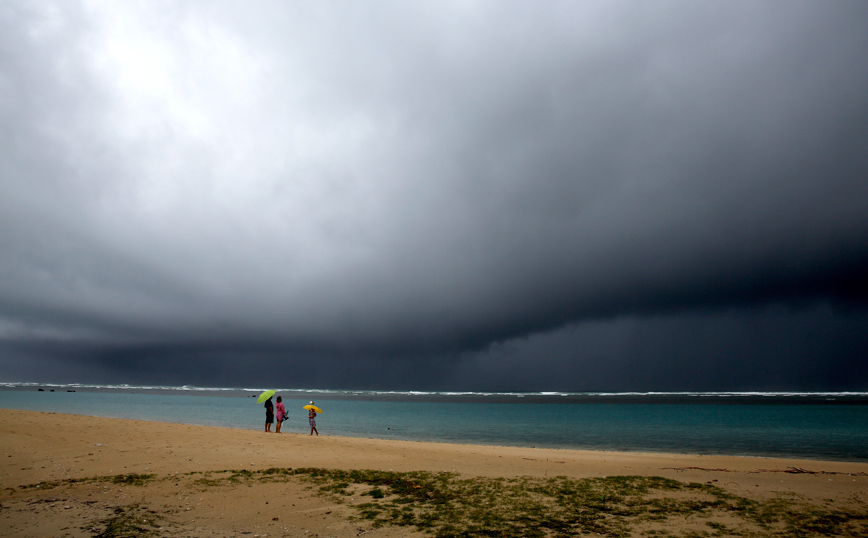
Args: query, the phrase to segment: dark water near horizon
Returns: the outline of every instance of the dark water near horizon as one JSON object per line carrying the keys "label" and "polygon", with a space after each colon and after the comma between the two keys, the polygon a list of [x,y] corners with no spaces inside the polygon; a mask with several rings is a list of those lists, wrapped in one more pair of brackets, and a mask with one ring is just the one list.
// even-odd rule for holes
{"label": "dark water near horizon", "polygon": [[[282,431],[309,434],[304,406],[313,398],[324,412],[317,420],[320,434],[370,438],[556,448],[805,458],[823,460],[868,461],[868,393],[473,393],[350,391],[321,391],[298,389],[280,389],[290,417]],[[264,425],[264,409],[255,400],[261,389],[223,388],[0,384],[0,408],[112,417],[258,430]]]}

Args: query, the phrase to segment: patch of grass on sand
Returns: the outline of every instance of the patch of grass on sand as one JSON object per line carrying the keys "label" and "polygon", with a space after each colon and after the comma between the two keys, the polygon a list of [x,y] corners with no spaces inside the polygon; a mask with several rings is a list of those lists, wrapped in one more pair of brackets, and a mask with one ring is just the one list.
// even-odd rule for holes
{"label": "patch of grass on sand", "polygon": [[134,473],[130,474],[122,474],[110,476],[108,478],[112,483],[117,484],[141,486],[155,478],[155,474],[137,474]]}
{"label": "patch of grass on sand", "polygon": [[287,468],[270,468],[262,470],[248,470],[246,469],[236,470],[196,472],[187,473],[190,475],[202,475],[202,477],[195,480],[195,484],[206,487],[232,485],[250,481],[261,482],[284,482],[290,480],[295,474],[294,470]]}
{"label": "patch of grass on sand", "polygon": [[158,517],[152,512],[146,512],[137,505],[132,505],[124,507],[116,507],[112,516],[100,521],[94,531],[93,538],[141,538],[158,535],[159,530]]}
{"label": "patch of grass on sand", "polygon": [[[686,483],[659,477],[625,476],[579,479],[563,477],[545,478],[522,477],[512,478],[462,477],[454,473],[406,472],[351,470],[270,468],[262,470],[231,470],[186,473],[186,481],[201,488],[234,486],[303,480],[319,493],[355,510],[356,518],[370,521],[375,526],[389,525],[409,527],[436,537],[484,537],[555,538],[586,535],[699,538],[704,537],[810,537],[829,536],[868,537],[868,508],[856,505],[833,506],[813,504],[793,495],[782,494],[775,498],[761,501],[739,496],[711,484]],[[148,537],[157,533],[156,518],[135,505],[115,508],[115,514],[97,524],[93,534],[100,538]],[[32,484],[21,488],[42,490],[81,483],[108,483],[147,487],[155,475],[128,474]],[[161,478],[178,482],[180,476]]]}
{"label": "patch of grass on sand", "polygon": [[780,496],[765,503],[757,503],[750,507],[749,514],[765,528],[772,529],[780,529],[785,536],[854,536],[863,537],[868,536],[868,511],[864,510],[860,512],[825,508],[803,503],[791,496]]}
{"label": "patch of grass on sand", "polygon": [[64,486],[72,486],[78,484],[82,484],[102,482],[109,482],[120,485],[128,485],[143,486],[148,482],[155,479],[155,474],[122,474],[96,477],[68,479],[52,481],[45,481],[33,484],[23,485],[18,487],[23,490],[33,490],[37,489],[46,490]]}
{"label": "patch of grass on sand", "polygon": [[510,536],[536,538],[597,534],[605,536],[632,536],[639,527],[645,536],[868,536],[868,511],[829,510],[791,498],[760,502],[733,495],[718,487],[707,484],[686,483],[659,477],[622,476],[584,479],[557,478],[463,478],[451,473],[406,472],[402,473],[367,470],[346,471],[309,468],[293,471],[318,485],[322,493],[332,495],[370,497],[370,502],[352,503],[360,517],[379,525],[411,526],[438,537]]}

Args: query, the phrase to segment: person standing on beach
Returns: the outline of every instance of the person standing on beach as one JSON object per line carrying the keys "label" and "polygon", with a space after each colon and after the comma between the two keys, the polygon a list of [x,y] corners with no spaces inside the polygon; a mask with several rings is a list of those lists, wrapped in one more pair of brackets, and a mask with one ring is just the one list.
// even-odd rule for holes
{"label": "person standing on beach", "polygon": [[271,425],[274,421],[274,406],[272,402],[272,398],[270,396],[266,401],[264,405],[266,411],[265,428],[266,433],[271,431]]}
{"label": "person standing on beach", "polygon": [[278,395],[276,406],[276,417],[277,421],[275,433],[281,433],[281,429],[282,423],[287,417],[285,408],[282,402],[282,397]]}
{"label": "person standing on beach", "polygon": [[[318,437],[318,431],[316,425],[315,418],[317,414],[315,410],[311,408],[309,411],[309,422],[311,429],[311,436],[315,431]],[[312,400],[310,403],[311,406],[315,405]]]}

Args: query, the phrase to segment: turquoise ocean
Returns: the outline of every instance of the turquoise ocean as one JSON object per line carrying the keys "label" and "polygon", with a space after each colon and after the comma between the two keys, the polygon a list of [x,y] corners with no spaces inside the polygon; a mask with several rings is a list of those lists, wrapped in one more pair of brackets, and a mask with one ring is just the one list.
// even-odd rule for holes
{"label": "turquoise ocean", "polygon": [[[868,392],[824,393],[476,393],[279,389],[290,417],[283,427],[283,432],[308,434],[307,411],[301,408],[312,400],[324,411],[316,420],[321,434],[368,438],[532,447],[750,456],[791,457],[821,460],[868,461]],[[43,411],[68,414],[135,419],[256,430],[264,429],[264,408],[255,401],[262,388],[149,387],[94,385],[44,385],[29,383],[0,383],[0,408]]]}

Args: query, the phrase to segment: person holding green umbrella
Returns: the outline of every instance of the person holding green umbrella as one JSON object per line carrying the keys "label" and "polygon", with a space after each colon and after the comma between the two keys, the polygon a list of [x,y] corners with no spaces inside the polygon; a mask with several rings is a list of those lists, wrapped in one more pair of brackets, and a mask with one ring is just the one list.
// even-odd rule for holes
{"label": "person holding green umbrella", "polygon": [[266,401],[264,405],[266,411],[265,428],[265,432],[271,432],[271,426],[274,421],[274,407],[270,396]]}
{"label": "person holding green umbrella", "polygon": [[271,425],[274,421],[274,406],[271,400],[276,391],[272,390],[267,390],[262,393],[257,400],[258,404],[264,402],[264,406],[266,411],[265,428],[265,432],[271,432]]}

